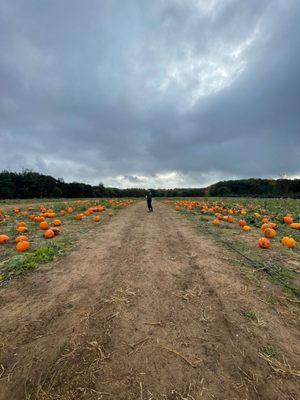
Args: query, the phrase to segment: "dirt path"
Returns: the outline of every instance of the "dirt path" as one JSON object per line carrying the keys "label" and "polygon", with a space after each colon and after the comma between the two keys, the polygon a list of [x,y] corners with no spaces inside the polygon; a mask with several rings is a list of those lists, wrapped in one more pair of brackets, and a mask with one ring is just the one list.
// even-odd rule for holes
{"label": "dirt path", "polygon": [[[287,309],[283,304],[273,308],[263,300],[268,292],[272,293],[272,286],[267,284],[262,290],[255,285],[247,286],[235,255],[217,246],[209,239],[197,234],[192,225],[166,206],[155,202],[155,213],[145,213],[145,204],[139,203],[126,209],[91,237],[83,238],[77,249],[63,259],[51,264],[0,290],[1,353],[0,366],[0,399],[10,400],[33,399],[44,400],[107,399],[111,400],[198,399],[257,399],[288,400],[297,399],[300,392],[299,377],[295,376],[299,367],[299,334],[294,303]],[[275,373],[268,360],[262,358],[262,349],[269,344],[276,348],[281,357],[283,372]],[[253,310],[261,317],[256,321],[247,320],[242,313],[248,310]]]}

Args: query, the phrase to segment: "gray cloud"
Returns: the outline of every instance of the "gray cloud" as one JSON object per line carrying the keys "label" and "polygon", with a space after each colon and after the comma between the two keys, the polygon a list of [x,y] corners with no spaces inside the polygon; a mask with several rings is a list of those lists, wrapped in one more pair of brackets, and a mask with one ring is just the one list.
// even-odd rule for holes
{"label": "gray cloud", "polygon": [[300,64],[300,4],[298,0],[195,0],[143,1],[91,0],[86,4],[78,0],[55,0],[42,2],[35,0],[3,0],[0,5],[0,132],[1,168],[15,169],[30,168],[67,179],[121,186],[202,186],[219,179],[256,176],[275,177],[282,173],[292,176],[300,176],[300,81],[298,75]]}

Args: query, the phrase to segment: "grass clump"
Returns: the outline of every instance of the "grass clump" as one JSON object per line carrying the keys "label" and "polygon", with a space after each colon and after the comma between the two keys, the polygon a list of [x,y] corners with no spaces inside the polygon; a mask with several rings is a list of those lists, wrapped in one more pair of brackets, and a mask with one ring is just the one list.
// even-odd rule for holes
{"label": "grass clump", "polygon": [[270,345],[265,346],[262,350],[263,354],[264,354],[269,357],[273,358],[277,356],[277,352],[274,346]]}
{"label": "grass clump", "polygon": [[245,317],[253,321],[257,321],[258,320],[255,312],[253,311],[246,311],[244,312],[243,313],[244,317]]}
{"label": "grass clump", "polygon": [[22,275],[29,270],[37,268],[40,264],[43,264],[53,260],[56,256],[62,254],[63,250],[58,244],[54,243],[45,244],[36,249],[35,251],[28,253],[14,256],[0,266],[0,282],[7,280],[13,277],[17,277]]}

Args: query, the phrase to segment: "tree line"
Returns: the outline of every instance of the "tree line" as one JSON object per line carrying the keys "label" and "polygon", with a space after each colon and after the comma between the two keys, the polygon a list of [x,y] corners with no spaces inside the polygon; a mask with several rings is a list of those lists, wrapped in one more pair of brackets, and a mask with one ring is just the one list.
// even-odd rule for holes
{"label": "tree line", "polygon": [[[0,174],[0,199],[53,198],[87,198],[106,197],[110,198],[115,197],[145,197],[147,189],[137,188],[120,189],[118,188],[106,187],[101,183],[95,186],[83,183],[75,182],[68,183],[60,178],[56,179],[51,176],[42,174],[29,170],[24,170],[21,172],[12,172],[4,170]],[[300,198],[300,179],[246,179],[244,180],[233,180],[220,182],[205,188],[151,189],[154,197],[189,197],[222,196],[286,197]]]}

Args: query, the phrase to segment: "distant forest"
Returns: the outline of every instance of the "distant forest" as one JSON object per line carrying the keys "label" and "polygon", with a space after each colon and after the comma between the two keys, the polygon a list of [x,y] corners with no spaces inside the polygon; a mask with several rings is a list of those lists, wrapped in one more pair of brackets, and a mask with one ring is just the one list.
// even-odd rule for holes
{"label": "distant forest", "polygon": [[[53,198],[76,198],[111,197],[143,197],[146,193],[147,189],[136,188],[120,189],[118,188],[106,187],[101,183],[95,186],[77,182],[67,183],[62,179],[58,179],[29,170],[25,170],[21,172],[14,172],[4,171],[0,172],[0,199]],[[216,196],[236,197],[240,196],[255,197],[285,197],[300,198],[300,179],[250,179],[223,181],[204,188],[151,189],[154,197],[193,197]]]}

